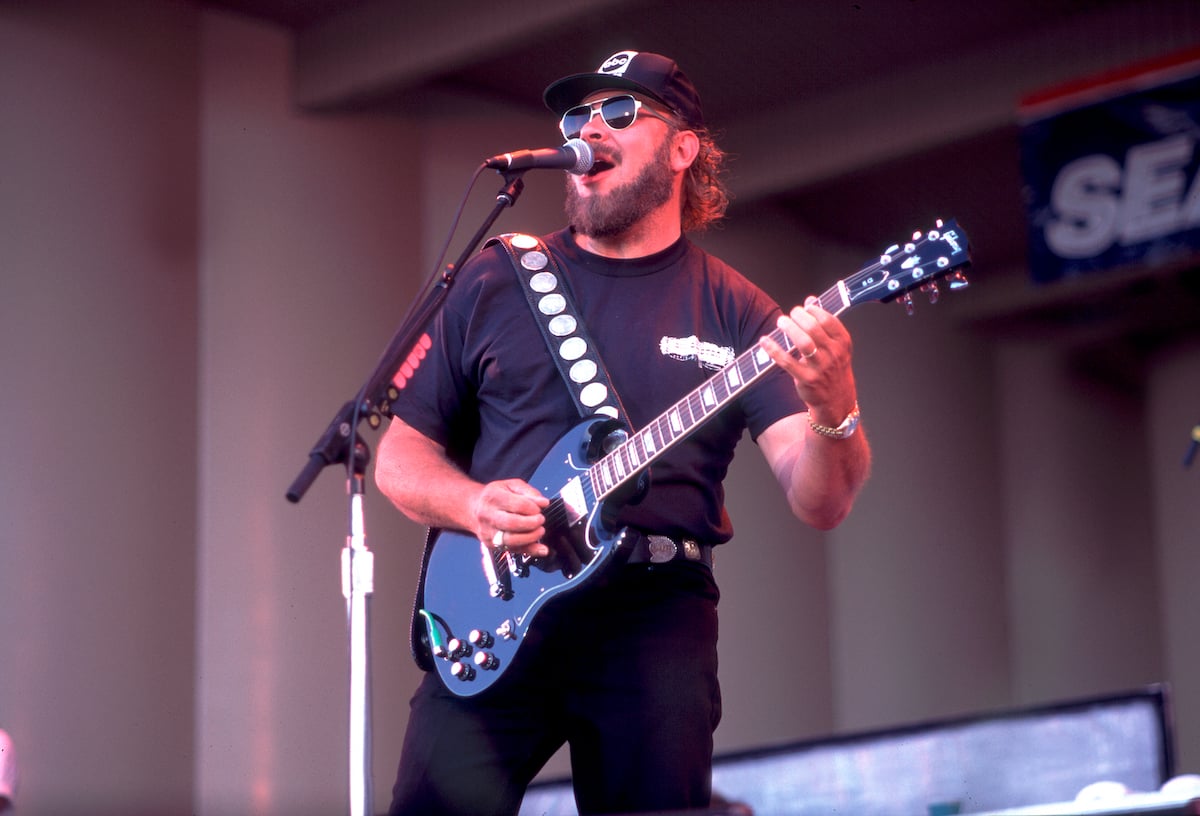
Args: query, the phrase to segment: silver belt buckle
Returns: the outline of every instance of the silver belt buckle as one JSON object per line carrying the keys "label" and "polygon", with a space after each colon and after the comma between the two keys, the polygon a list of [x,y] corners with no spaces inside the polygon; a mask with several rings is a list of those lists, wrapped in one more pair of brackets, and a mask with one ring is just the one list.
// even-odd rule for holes
{"label": "silver belt buckle", "polygon": [[646,535],[649,555],[649,559],[651,563],[665,563],[671,561],[674,557],[677,551],[677,546],[673,540],[668,537],[656,535]]}

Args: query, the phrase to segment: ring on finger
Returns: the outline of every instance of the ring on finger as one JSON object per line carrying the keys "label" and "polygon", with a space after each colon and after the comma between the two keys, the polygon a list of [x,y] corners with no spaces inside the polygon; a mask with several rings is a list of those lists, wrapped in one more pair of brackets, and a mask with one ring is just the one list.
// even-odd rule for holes
{"label": "ring on finger", "polygon": [[808,352],[800,354],[805,359],[811,359],[816,354],[818,349],[815,345],[812,350]]}

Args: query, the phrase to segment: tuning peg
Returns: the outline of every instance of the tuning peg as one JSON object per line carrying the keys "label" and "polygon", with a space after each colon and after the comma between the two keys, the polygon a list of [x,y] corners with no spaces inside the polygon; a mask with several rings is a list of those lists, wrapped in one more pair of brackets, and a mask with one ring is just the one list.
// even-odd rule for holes
{"label": "tuning peg", "polygon": [[903,305],[908,316],[912,316],[915,312],[915,307],[911,293],[906,293],[900,297],[900,301]]}
{"label": "tuning peg", "polygon": [[948,278],[949,287],[952,291],[956,291],[967,288],[970,284],[970,282],[962,270],[958,270]]}
{"label": "tuning peg", "polygon": [[930,304],[935,304],[938,302],[940,294],[939,288],[936,281],[929,281],[921,287],[921,290],[926,293]]}

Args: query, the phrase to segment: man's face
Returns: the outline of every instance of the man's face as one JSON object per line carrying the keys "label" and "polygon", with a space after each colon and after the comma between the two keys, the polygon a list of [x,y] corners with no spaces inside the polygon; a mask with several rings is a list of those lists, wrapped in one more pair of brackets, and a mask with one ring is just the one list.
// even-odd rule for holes
{"label": "man's face", "polygon": [[[595,160],[592,170],[586,175],[567,175],[566,213],[570,224],[580,233],[594,237],[610,237],[622,233],[649,213],[672,199],[676,176],[671,167],[670,154],[674,129],[662,120],[645,112],[652,105],[642,98],[644,106],[631,126],[613,131],[597,113],[583,128],[579,136],[592,148]],[[584,100],[585,104],[606,98],[622,92],[609,91],[592,94]]]}

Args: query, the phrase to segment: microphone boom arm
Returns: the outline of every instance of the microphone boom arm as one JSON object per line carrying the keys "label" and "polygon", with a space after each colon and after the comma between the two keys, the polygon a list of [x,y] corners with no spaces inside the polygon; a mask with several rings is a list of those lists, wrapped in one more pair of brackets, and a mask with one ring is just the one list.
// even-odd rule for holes
{"label": "microphone boom arm", "polygon": [[422,332],[439,309],[454,280],[454,275],[476,250],[504,209],[514,205],[524,188],[523,176],[525,169],[501,171],[505,183],[496,196],[496,203],[457,259],[426,284],[427,298],[397,330],[381,357],[379,363],[363,385],[355,399],[347,402],[339,409],[310,452],[308,461],[286,492],[287,501],[298,504],[324,467],[335,464],[347,464],[348,456],[360,422],[365,418],[373,429],[381,426],[383,414],[389,414],[394,392],[391,381],[403,361],[420,338]]}

